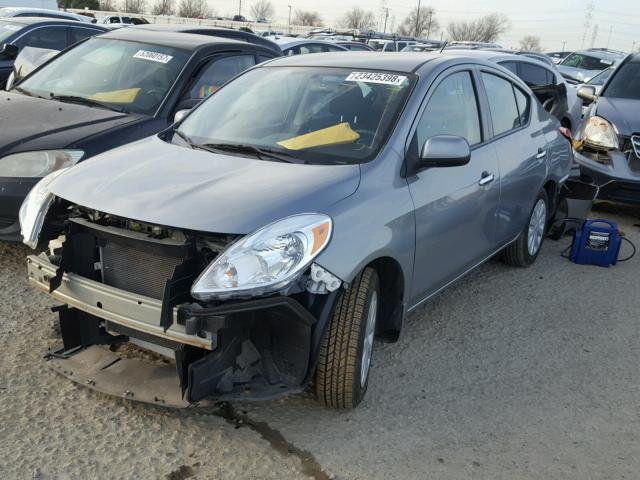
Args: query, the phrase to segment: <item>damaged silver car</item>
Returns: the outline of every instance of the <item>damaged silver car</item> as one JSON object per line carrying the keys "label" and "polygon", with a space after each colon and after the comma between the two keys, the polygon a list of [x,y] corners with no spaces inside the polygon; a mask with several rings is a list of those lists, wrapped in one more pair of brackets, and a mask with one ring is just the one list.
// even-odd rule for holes
{"label": "damaged silver car", "polygon": [[[57,299],[63,346],[51,350],[49,365],[68,378],[102,392],[158,404],[186,407],[212,401],[274,398],[312,386],[321,402],[336,408],[353,408],[361,402],[368,387],[374,340],[397,341],[406,315],[430,297],[499,252],[507,264],[526,267],[535,261],[570,166],[570,144],[560,133],[560,123],[546,112],[526,84],[496,64],[465,56],[358,53],[353,52],[290,57],[266,63],[235,78],[165,132],[100,155],[44,178],[29,195],[20,212],[23,237],[31,246],[49,243],[46,252],[28,257],[28,280]],[[161,354],[167,361],[154,361],[120,351],[130,343]]]}

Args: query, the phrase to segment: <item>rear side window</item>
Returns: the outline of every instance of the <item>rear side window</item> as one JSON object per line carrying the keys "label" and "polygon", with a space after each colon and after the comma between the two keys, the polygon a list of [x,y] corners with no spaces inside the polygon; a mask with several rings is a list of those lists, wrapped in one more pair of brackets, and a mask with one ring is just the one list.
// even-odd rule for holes
{"label": "rear side window", "polygon": [[232,78],[255,64],[255,57],[252,55],[235,55],[212,60],[209,64],[204,67],[197,76],[195,81],[186,98],[193,99],[202,99],[215,92],[224,84]]}
{"label": "rear side window", "polygon": [[517,75],[518,75],[517,66],[516,62],[500,62],[499,64],[505,68],[509,70],[513,73]]}
{"label": "rear side window", "polygon": [[471,146],[481,142],[481,132],[477,100],[470,72],[465,71],[452,74],[443,80],[435,89],[418,124],[417,133],[418,145],[421,149],[427,139],[434,136],[444,134],[464,137]]}
{"label": "rear side window", "polygon": [[528,86],[544,86],[552,83],[552,75],[547,69],[540,66],[530,64],[525,62],[520,62],[520,77]]}
{"label": "rear side window", "polygon": [[496,75],[483,72],[482,77],[489,103],[493,126],[494,135],[496,136],[517,128],[521,125],[520,116],[512,83]]}
{"label": "rear side window", "polygon": [[37,28],[23,36],[17,43],[17,46],[21,49],[28,46],[32,47],[57,50],[63,50],[67,45],[67,27],[55,27],[45,27]]}
{"label": "rear side window", "polygon": [[102,31],[88,28],[84,28],[70,27],[71,39],[71,44],[74,44],[89,37],[102,33]]}
{"label": "rear side window", "polygon": [[513,86],[515,96],[518,109],[520,125],[525,125],[528,123],[530,114],[530,107],[531,103],[528,96],[521,90],[517,87]]}

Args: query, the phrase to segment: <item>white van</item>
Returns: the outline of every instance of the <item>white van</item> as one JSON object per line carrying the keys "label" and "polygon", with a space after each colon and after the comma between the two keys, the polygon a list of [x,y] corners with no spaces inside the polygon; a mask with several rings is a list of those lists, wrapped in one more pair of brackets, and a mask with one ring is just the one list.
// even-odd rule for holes
{"label": "white van", "polygon": [[39,8],[53,10],[58,10],[58,5],[56,0],[0,0],[0,8],[5,7],[20,7]]}

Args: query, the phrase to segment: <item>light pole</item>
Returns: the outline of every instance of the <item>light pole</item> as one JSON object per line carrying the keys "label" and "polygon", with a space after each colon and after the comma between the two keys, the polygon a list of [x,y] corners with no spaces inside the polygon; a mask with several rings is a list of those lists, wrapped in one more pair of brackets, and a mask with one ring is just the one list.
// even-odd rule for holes
{"label": "light pole", "polygon": [[562,44],[562,51],[565,51],[565,46],[567,42],[565,41],[563,41]]}
{"label": "light pole", "polygon": [[416,14],[416,15],[415,36],[418,37],[419,35],[418,29],[419,27],[420,12],[421,4],[421,0],[418,0],[418,6]]}
{"label": "light pole", "polygon": [[288,17],[288,23],[289,35],[291,32],[291,17],[292,5],[288,5],[289,12]]}
{"label": "light pole", "polygon": [[385,15],[384,26],[383,33],[386,33],[387,22],[389,14],[389,8],[385,8]]}
{"label": "light pole", "polygon": [[238,16],[241,16],[241,10],[242,4],[242,0],[239,0],[239,5]]}

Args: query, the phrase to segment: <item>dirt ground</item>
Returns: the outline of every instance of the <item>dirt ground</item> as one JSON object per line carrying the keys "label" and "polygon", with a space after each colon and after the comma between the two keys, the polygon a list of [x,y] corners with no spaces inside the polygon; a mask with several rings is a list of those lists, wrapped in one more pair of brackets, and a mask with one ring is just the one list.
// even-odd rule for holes
{"label": "dirt ground", "polygon": [[[493,260],[410,315],[400,343],[376,345],[368,396],[359,409],[341,413],[323,408],[307,394],[269,403],[239,404],[223,409],[177,411],[139,404],[95,393],[48,370],[42,357],[48,346],[58,342],[51,300],[26,285],[24,258],[26,247],[0,243],[0,479],[187,479],[467,479],[638,479],[640,472],[640,256],[610,269],[575,265],[559,256],[570,240],[566,238],[558,242],[546,241],[537,263],[529,269],[512,269]],[[637,212],[604,210],[597,215],[618,220],[628,237],[640,244],[640,217]]]}

